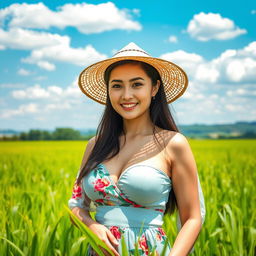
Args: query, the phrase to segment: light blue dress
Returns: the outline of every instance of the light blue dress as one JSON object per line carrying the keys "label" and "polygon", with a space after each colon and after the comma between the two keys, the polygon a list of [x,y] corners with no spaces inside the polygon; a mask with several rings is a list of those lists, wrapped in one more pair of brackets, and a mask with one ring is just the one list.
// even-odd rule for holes
{"label": "light blue dress", "polygon": [[[96,221],[104,225],[109,229],[119,242],[118,251],[121,255],[122,250],[121,245],[121,236],[124,236],[129,255],[134,255],[135,243],[138,243],[139,254],[144,256],[155,250],[157,255],[161,255],[165,242],[167,243],[167,248],[164,255],[168,255],[172,249],[165,232],[162,227],[163,223],[163,216],[172,186],[172,181],[166,173],[154,167],[143,164],[135,164],[127,168],[121,175],[116,183],[112,180],[109,172],[105,165],[101,163],[82,179],[81,186],[75,186],[73,189],[72,197],[68,202],[69,208],[71,209],[77,206],[88,210],[88,203],[85,205],[86,198],[90,199],[96,207],[96,213],[95,217]],[[201,193],[200,201],[202,214],[202,207],[205,215],[204,201]],[[95,255],[90,246],[87,255]],[[180,219],[177,223],[180,230]]]}

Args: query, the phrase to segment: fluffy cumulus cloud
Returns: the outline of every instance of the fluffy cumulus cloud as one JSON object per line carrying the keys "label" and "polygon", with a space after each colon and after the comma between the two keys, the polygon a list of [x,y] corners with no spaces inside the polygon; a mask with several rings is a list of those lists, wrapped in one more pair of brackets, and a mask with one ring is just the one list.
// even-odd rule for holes
{"label": "fluffy cumulus cloud", "polygon": [[201,13],[194,15],[192,20],[190,20],[186,31],[188,32],[191,37],[196,39],[200,41],[219,40],[226,40],[234,38],[248,32],[244,29],[241,29],[235,25],[234,21],[231,20],[227,18],[222,17],[220,14],[216,13],[207,13],[201,12]]}
{"label": "fluffy cumulus cloud", "polygon": [[220,71],[222,81],[226,82],[237,83],[256,83],[256,41],[254,41],[242,49],[234,50],[227,50],[221,54],[218,58],[212,60],[212,65]]}
{"label": "fluffy cumulus cloud", "polygon": [[72,99],[81,97],[81,93],[78,87],[78,86],[71,85],[64,89],[58,86],[49,86],[46,88],[41,87],[39,84],[35,85],[22,90],[15,90],[11,92],[11,96],[16,99],[21,100],[30,99],[35,100],[42,99],[46,99],[52,101],[59,101],[65,98],[69,98]]}
{"label": "fluffy cumulus cloud", "polygon": [[32,72],[26,69],[22,68],[21,68],[17,71],[17,75],[18,74],[22,76],[28,76],[32,74]]}
{"label": "fluffy cumulus cloud", "polygon": [[0,10],[0,21],[3,26],[7,26],[13,28],[46,29],[52,27],[56,27],[62,29],[69,26],[75,27],[82,33],[89,34],[94,33],[98,33],[115,29],[132,30],[141,30],[141,25],[131,18],[133,11],[123,10],[118,9],[113,2],[106,2],[108,3],[94,4],[81,3],[77,4],[67,4],[58,7],[56,11],[51,10],[42,3],[30,4],[25,3],[19,4],[13,4],[5,8]]}
{"label": "fluffy cumulus cloud", "polygon": [[201,83],[230,83],[234,84],[249,83],[256,83],[256,40],[245,47],[241,49],[235,50],[230,49],[225,51],[218,57],[210,61],[205,60],[203,57],[194,53],[188,53],[181,50],[169,53],[165,53],[159,57],[173,62],[181,66],[188,74],[191,80]]}
{"label": "fluffy cumulus cloud", "polygon": [[[179,65],[187,72],[189,80],[189,85],[187,89],[180,100],[182,104],[175,106],[179,118],[183,118],[188,123],[193,123],[196,115],[198,122],[205,123],[205,120],[209,120],[209,113],[221,123],[233,122],[234,118],[237,120],[255,120],[256,116],[256,107],[255,103],[256,89],[256,40],[241,49],[231,49],[224,51],[221,55],[214,59],[210,60],[206,60],[200,55],[183,51],[178,51],[166,53],[160,56],[160,58],[166,59]],[[191,108],[191,102],[193,102],[193,108]]]}
{"label": "fluffy cumulus cloud", "polygon": [[38,105],[34,103],[27,103],[29,104],[24,104],[20,105],[17,109],[4,109],[4,112],[3,110],[1,114],[0,112],[0,118],[8,118],[18,116],[30,114],[32,114],[36,113],[40,111],[40,108],[38,108]]}
{"label": "fluffy cumulus cloud", "polygon": [[18,49],[23,50],[32,50],[31,54],[27,58],[23,58],[22,61],[28,63],[37,65],[41,68],[46,70],[51,71],[55,70],[55,64],[51,62],[57,61],[65,62],[77,65],[86,65],[106,58],[106,55],[100,53],[95,50],[93,46],[89,45],[82,47],[78,48],[74,48],[70,46],[70,38],[67,36],[63,36],[56,34],[27,30],[20,28],[13,28],[8,31],[0,30],[0,45],[2,45],[2,48]]}
{"label": "fluffy cumulus cloud", "polygon": [[6,109],[0,113],[0,118],[7,119],[12,118],[18,116],[28,116],[29,114],[33,115],[38,114],[43,114],[43,112],[48,112],[54,110],[64,110],[71,109],[72,105],[68,102],[59,102],[55,103],[41,104],[36,103],[32,103],[22,104],[16,109]]}
{"label": "fluffy cumulus cloud", "polygon": [[69,44],[71,39],[67,36],[61,36],[57,34],[53,34],[45,32],[42,32],[27,30],[19,28],[10,28],[12,29],[6,31],[0,28],[0,44],[2,47],[2,49],[7,48],[13,49],[28,50],[36,49],[49,46],[65,44]]}
{"label": "fluffy cumulus cloud", "polygon": [[[64,62],[82,66],[88,65],[94,62],[107,58],[107,56],[98,52],[92,45],[87,45],[75,48],[71,46],[70,37],[39,30],[55,27],[62,29],[69,26],[75,27],[81,32],[87,34],[98,33],[115,29],[132,30],[141,30],[141,25],[137,22],[132,20],[132,15],[138,11],[120,10],[111,2],[101,4],[89,4],[85,3],[77,4],[68,4],[58,7],[56,11],[51,10],[42,3],[32,4],[22,3],[24,4],[13,4],[3,9],[0,9],[0,50],[10,49],[27,50],[31,51],[30,55],[22,59],[24,63],[35,64],[43,70],[52,71],[56,69],[56,62]],[[19,75],[25,75],[25,72],[20,71]]]}
{"label": "fluffy cumulus cloud", "polygon": [[83,48],[82,47],[78,48],[73,48],[68,44],[54,45],[56,46],[45,47],[38,49],[32,51],[29,57],[22,59],[23,62],[32,64],[35,63],[40,67],[50,71],[55,69],[55,66],[50,62],[53,61],[66,62],[81,66],[85,66],[100,60],[107,58],[107,56],[96,51],[94,47],[90,45],[88,45]]}
{"label": "fluffy cumulus cloud", "polygon": [[1,109],[0,114],[0,118],[8,119],[17,116],[21,116],[31,114],[42,113],[40,114],[46,113],[46,114],[53,110],[68,110],[74,108],[75,105],[80,104],[85,99],[79,88],[77,84],[77,78],[72,84],[64,88],[54,85],[46,87],[42,87],[41,85],[37,84],[33,86],[11,91],[10,96],[17,102],[26,102],[28,103],[23,103],[16,108],[6,109]]}

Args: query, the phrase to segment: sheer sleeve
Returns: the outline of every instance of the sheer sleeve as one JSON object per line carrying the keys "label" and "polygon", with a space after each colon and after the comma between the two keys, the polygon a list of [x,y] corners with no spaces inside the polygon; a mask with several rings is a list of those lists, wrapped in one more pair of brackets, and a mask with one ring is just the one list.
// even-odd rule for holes
{"label": "sheer sleeve", "polygon": [[[201,214],[202,224],[202,226],[205,220],[205,217],[206,213],[204,197],[201,186],[199,176],[197,172],[198,184],[198,189],[200,204],[200,210]],[[181,223],[179,213],[176,221],[178,230],[179,232],[181,228]],[[190,252],[191,254],[194,250],[194,247],[193,246]]]}
{"label": "sheer sleeve", "polygon": [[95,206],[94,204],[91,200],[86,194],[84,190],[83,186],[81,183],[78,185],[77,186],[76,181],[79,175],[80,169],[77,174],[76,179],[73,185],[72,191],[72,195],[70,199],[68,201],[68,206],[71,210],[75,207],[78,207],[89,211],[92,212],[97,211],[95,210]]}

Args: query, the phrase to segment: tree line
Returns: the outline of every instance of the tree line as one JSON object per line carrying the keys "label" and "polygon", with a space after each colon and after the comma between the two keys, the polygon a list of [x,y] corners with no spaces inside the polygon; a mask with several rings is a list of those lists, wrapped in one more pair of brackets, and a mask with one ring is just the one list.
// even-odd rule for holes
{"label": "tree line", "polygon": [[52,132],[50,132],[46,130],[32,129],[27,132],[22,132],[18,135],[8,136],[4,136],[0,139],[3,140],[26,140],[30,141],[39,140],[88,140],[96,134],[81,135],[81,133],[77,130],[75,130],[71,128],[57,128]]}

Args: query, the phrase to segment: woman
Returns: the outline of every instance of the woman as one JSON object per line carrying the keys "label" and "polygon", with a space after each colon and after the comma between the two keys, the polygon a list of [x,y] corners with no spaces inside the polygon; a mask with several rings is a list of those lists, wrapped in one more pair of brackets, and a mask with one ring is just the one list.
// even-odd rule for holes
{"label": "woman", "polygon": [[[124,236],[129,255],[134,255],[136,241],[141,255],[147,255],[154,250],[160,256],[166,241],[168,245],[165,255],[187,255],[192,249],[201,229],[205,213],[203,195],[201,190],[195,161],[187,139],[178,130],[168,108],[168,103],[172,102],[182,95],[187,87],[188,81],[185,72],[178,66],[170,62],[152,57],[134,43],[130,43],[111,58],[94,64],[82,71],[79,78],[79,86],[83,93],[94,100],[102,104],[107,104],[95,136],[89,140],[73,189],[72,197],[68,203],[70,208],[110,249],[116,255],[121,255],[121,236]],[[162,227],[164,214],[172,214],[177,208],[182,227],[172,248]],[[95,222],[90,216],[88,212],[93,210],[91,203],[96,206]],[[91,247],[87,255],[95,255]],[[105,255],[109,254],[102,248]]]}

